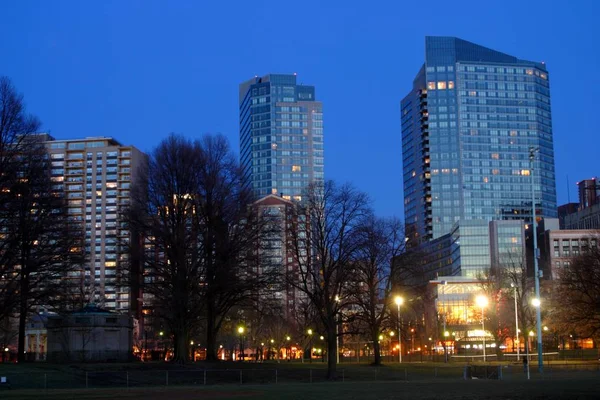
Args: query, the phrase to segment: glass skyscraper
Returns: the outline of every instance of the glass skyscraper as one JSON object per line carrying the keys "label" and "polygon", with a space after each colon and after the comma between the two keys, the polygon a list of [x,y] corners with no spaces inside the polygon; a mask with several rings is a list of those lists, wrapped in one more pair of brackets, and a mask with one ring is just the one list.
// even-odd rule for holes
{"label": "glass skyscraper", "polygon": [[462,220],[492,220],[531,219],[531,175],[529,159],[531,146],[539,150],[536,154],[533,173],[537,216],[556,217],[556,196],[549,84],[549,75],[544,63],[527,61],[453,37],[425,37],[425,62],[413,82],[413,88],[401,103],[404,198],[406,233],[413,245],[448,234],[456,223]]}
{"label": "glass skyscraper", "polygon": [[240,163],[256,197],[260,198],[270,194],[277,194],[288,200],[301,201],[303,192],[311,182],[324,180],[323,118],[322,103],[315,100],[315,86],[297,84],[296,74],[270,74],[262,77],[255,77],[241,84],[239,88],[240,128]]}

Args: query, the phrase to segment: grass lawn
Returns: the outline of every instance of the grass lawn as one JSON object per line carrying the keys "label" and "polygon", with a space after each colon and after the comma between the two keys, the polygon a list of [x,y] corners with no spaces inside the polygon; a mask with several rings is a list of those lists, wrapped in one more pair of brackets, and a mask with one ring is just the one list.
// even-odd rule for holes
{"label": "grass lawn", "polygon": [[247,399],[269,399],[306,400],[315,399],[338,400],[448,399],[464,400],[475,399],[595,399],[600,398],[600,389],[597,383],[597,375],[573,379],[556,379],[544,381],[525,381],[513,382],[480,380],[470,381],[423,382],[383,382],[292,384],[235,386],[231,385],[193,388],[180,387],[139,389],[59,390],[45,392],[24,390],[20,391],[3,390],[0,394],[1,399],[50,399],[76,399],[81,400],[120,399],[136,400]]}

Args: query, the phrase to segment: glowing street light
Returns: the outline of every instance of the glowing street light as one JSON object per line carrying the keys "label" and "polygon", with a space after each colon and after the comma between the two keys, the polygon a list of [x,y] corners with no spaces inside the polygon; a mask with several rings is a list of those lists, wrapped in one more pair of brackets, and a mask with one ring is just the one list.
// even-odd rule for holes
{"label": "glowing street light", "polygon": [[531,303],[534,307],[539,308],[541,304],[541,302],[539,298],[533,298],[531,301]]}
{"label": "glowing street light", "polygon": [[243,339],[243,335],[245,330],[243,326],[239,326],[237,330],[240,336],[240,361],[243,361],[244,357]]}
{"label": "glowing street light", "polygon": [[483,348],[483,361],[486,362],[486,356],[485,335],[484,314],[484,310],[486,306],[487,306],[489,302],[487,297],[483,295],[480,295],[476,297],[476,303],[480,308],[481,306],[482,318],[482,326]]}
{"label": "glowing street light", "polygon": [[394,300],[394,301],[397,306],[397,324],[399,347],[399,363],[403,362],[402,361],[402,355],[401,340],[400,319],[400,308],[403,303],[404,303],[404,299],[400,296],[396,296]]}

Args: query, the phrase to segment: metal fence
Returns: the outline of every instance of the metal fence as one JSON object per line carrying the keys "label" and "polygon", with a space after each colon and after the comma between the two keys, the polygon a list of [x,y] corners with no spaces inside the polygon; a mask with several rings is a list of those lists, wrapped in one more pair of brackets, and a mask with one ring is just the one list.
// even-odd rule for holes
{"label": "metal fence", "polygon": [[[326,380],[326,368],[246,368],[239,369],[132,370],[122,371],[87,371],[79,370],[60,372],[34,373],[7,372],[0,375],[6,377],[11,389],[81,389],[155,387],[214,385],[250,385],[322,382]],[[338,373],[338,380],[343,382],[376,381],[436,381],[465,379],[468,366],[462,365],[445,365],[437,366],[412,364],[405,367],[400,366],[386,367],[355,366],[351,368],[339,368]],[[534,362],[530,365],[531,379],[551,379],[587,375],[600,377],[600,363],[574,364],[546,364],[544,374],[538,373]],[[480,379],[485,378],[509,380],[527,380],[523,367],[517,363],[512,365],[473,366],[468,374]]]}

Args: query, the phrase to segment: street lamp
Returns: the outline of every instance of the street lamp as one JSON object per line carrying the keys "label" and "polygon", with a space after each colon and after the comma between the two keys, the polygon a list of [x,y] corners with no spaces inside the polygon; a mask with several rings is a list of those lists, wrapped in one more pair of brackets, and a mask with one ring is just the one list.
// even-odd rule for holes
{"label": "street lamp", "polygon": [[397,325],[399,345],[399,363],[402,363],[402,354],[401,339],[400,318],[400,308],[403,303],[404,303],[404,299],[400,296],[396,296],[394,300],[397,306]]}
{"label": "street lamp", "polygon": [[309,336],[309,343],[310,353],[309,355],[310,363],[312,363],[312,353],[313,355],[312,346],[312,340],[313,330],[309,328],[307,332]]}
{"label": "street lamp", "polygon": [[519,356],[520,348],[519,338],[518,319],[517,297],[517,286],[513,283],[511,283],[511,287],[514,288],[514,297],[515,319],[515,334],[516,338],[515,340],[517,352],[517,361],[521,360],[520,359],[520,354]]}
{"label": "street lamp", "polygon": [[286,337],[287,344],[288,343],[286,348],[287,358],[289,361],[291,358],[291,351],[290,342],[291,338],[288,334]]}
{"label": "street lamp", "polygon": [[483,361],[486,362],[486,356],[485,335],[484,314],[484,309],[488,304],[488,298],[483,295],[479,295],[476,299],[476,303],[480,308],[481,306],[482,318],[482,326],[483,348]]}
{"label": "street lamp", "polygon": [[[530,168],[531,182],[532,206],[532,225],[533,247],[534,269],[535,293],[536,298],[539,300],[540,296],[540,278],[542,274],[538,267],[539,250],[537,246],[537,229],[535,197],[534,167],[535,153],[539,151],[539,148],[531,147],[529,149]],[[542,338],[541,313],[541,307],[536,306],[536,324],[537,332],[538,354],[538,368],[540,373],[543,373],[543,361]]]}
{"label": "street lamp", "polygon": [[[335,321],[336,331],[336,364],[339,364],[340,360],[339,359],[339,331],[338,333],[339,327],[339,321]],[[335,300],[338,304],[339,305],[341,301],[340,297],[337,294],[335,297]]]}
{"label": "street lamp", "polygon": [[242,326],[238,327],[238,332],[240,336],[240,361],[243,361],[244,357],[243,340],[244,328],[245,327]]}

